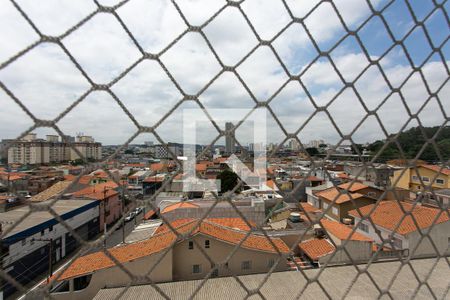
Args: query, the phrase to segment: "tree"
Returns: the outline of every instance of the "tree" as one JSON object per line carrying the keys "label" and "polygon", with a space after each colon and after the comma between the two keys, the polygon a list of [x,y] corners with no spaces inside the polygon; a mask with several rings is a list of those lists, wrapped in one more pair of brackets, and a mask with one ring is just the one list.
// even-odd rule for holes
{"label": "tree", "polygon": [[216,177],[221,181],[221,193],[224,193],[231,190],[237,185],[238,181],[238,177],[235,173],[228,169],[227,169],[223,171]]}
{"label": "tree", "polygon": [[305,149],[307,153],[311,156],[315,156],[319,154],[319,152],[317,148],[313,147],[310,147]]}
{"label": "tree", "polygon": [[127,149],[123,152],[126,154],[129,154],[134,155],[134,151],[131,149]]}

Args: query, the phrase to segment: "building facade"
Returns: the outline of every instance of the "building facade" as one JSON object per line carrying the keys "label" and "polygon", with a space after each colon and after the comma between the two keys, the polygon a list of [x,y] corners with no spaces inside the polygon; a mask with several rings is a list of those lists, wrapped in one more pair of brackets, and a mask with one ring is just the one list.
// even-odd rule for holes
{"label": "building facade", "polygon": [[8,164],[18,163],[21,164],[41,164],[56,163],[79,159],[80,157],[77,152],[72,149],[71,146],[75,148],[87,159],[99,160],[102,156],[102,147],[101,143],[95,142],[92,137],[82,136],[77,137],[77,141],[73,143],[59,140],[58,136],[54,135],[47,135],[45,140],[36,138],[36,134],[29,134],[19,141],[7,140],[2,141],[4,144],[10,142],[11,144],[7,151]]}

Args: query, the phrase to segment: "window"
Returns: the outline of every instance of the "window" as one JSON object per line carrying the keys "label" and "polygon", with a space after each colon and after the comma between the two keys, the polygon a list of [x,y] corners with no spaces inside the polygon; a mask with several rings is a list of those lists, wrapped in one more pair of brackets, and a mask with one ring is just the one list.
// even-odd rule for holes
{"label": "window", "polygon": [[323,209],[327,209],[329,206],[329,204],[325,202],[323,202]]}
{"label": "window", "polygon": [[201,266],[199,264],[195,264],[194,266],[193,264],[192,273],[195,274],[201,273]]}
{"label": "window", "polygon": [[210,248],[210,241],[209,240],[205,240],[205,248]]}
{"label": "window", "polygon": [[189,241],[188,245],[188,249],[192,250],[194,248],[194,244],[193,241]]}
{"label": "window", "polygon": [[428,177],[424,177],[424,175],[422,178],[423,182],[429,182],[430,181]]}
{"label": "window", "polygon": [[339,211],[338,208],[333,206],[332,209],[332,213],[335,215],[339,215]]}
{"label": "window", "polygon": [[251,261],[243,261],[241,264],[241,270],[250,270],[251,268]]}
{"label": "window", "polygon": [[418,181],[418,176],[414,175],[412,176],[412,180],[417,181]]}
{"label": "window", "polygon": [[45,233],[45,229],[41,230],[41,233],[40,233],[42,237]]}
{"label": "window", "polygon": [[268,268],[272,268],[275,262],[273,258],[272,258],[268,260]]}
{"label": "window", "polygon": [[92,275],[85,275],[87,276],[82,276],[74,279],[74,290],[76,291],[84,289],[89,285]]}
{"label": "window", "polygon": [[444,184],[444,180],[442,179],[436,179],[436,183],[442,185]]}
{"label": "window", "polygon": [[394,237],[392,240],[393,245],[395,249],[402,249],[402,240]]}
{"label": "window", "polygon": [[49,228],[49,232],[53,231],[53,226],[52,224]]}
{"label": "window", "polygon": [[369,231],[369,227],[368,225],[363,223],[359,223],[358,228],[363,231],[368,233]]}

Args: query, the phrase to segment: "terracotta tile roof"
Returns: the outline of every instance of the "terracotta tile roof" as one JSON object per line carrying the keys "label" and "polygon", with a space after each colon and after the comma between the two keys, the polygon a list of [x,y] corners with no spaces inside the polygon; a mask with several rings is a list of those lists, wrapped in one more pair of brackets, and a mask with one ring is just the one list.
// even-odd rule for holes
{"label": "terracotta tile roof", "polygon": [[114,189],[118,187],[118,186],[115,182],[110,180],[106,182],[89,186],[73,193],[73,196],[78,197],[87,197],[92,199],[101,200],[111,197],[118,194],[118,192]]}
{"label": "terracotta tile roof", "polygon": [[162,163],[154,163],[150,165],[150,167],[151,171],[162,171],[164,169],[165,165]]}
{"label": "terracotta tile roof", "polygon": [[198,208],[198,205],[193,204],[188,202],[179,202],[168,206],[163,209],[161,213],[167,213],[180,208]]}
{"label": "terracotta tile roof", "polygon": [[335,251],[335,247],[326,239],[314,239],[316,238],[299,243],[298,245],[301,251],[302,250],[311,260],[316,261],[320,258],[327,255],[332,253]]}
{"label": "terracotta tile roof", "polygon": [[319,178],[315,176],[310,176],[305,179],[308,181],[324,181],[324,180]]}
{"label": "terracotta tile roof", "polygon": [[88,185],[94,177],[89,175],[84,175],[79,178],[78,183],[86,185]]}
{"label": "terracotta tile roof", "polygon": [[355,192],[360,190],[363,189],[368,188],[368,186],[363,184],[359,182],[347,182],[349,183],[345,183],[341,184],[338,186],[339,188],[347,190],[351,192]]}
{"label": "terracotta tile roof", "polygon": [[[406,212],[412,211],[412,213],[420,229],[424,229],[432,226],[434,219],[440,214],[435,223],[437,224],[449,221],[449,217],[445,212],[441,214],[440,209],[422,206],[417,206],[412,210],[413,205],[409,203],[403,202],[400,203],[396,201],[381,201],[377,206],[372,214],[369,214],[375,225],[385,228],[389,230],[394,230],[397,225],[403,217],[404,214],[400,207],[401,204]],[[418,230],[411,216],[407,216],[402,221],[396,232],[402,235],[408,234]],[[360,208],[362,215],[368,215],[373,208],[374,204],[371,204]],[[348,213],[355,217],[359,217],[357,210],[352,210]]]}
{"label": "terracotta tile roof", "polygon": [[[210,222],[227,227],[233,228],[245,231],[249,231],[251,229],[243,219],[239,218],[207,218],[206,221]],[[249,221],[249,223],[252,227],[256,227],[256,226],[255,222]]]}
{"label": "terracotta tile roof", "polygon": [[[158,229],[154,236],[146,240],[109,249],[112,256],[122,263],[150,255],[154,254],[172,245],[176,240],[176,235],[166,227],[163,231]],[[114,262],[110,259],[101,251],[77,258],[70,266],[58,279],[59,281],[91,273],[95,271],[115,266]],[[191,235],[199,234],[203,234],[228,243],[237,244],[246,237],[246,232],[229,228],[204,219]],[[250,234],[240,247],[244,248],[272,253],[276,253],[276,251],[267,239],[263,235]],[[190,232],[197,223],[196,219],[180,219],[170,224],[180,233],[185,233]],[[274,245],[283,253],[287,253],[291,250],[280,238],[271,238]]]}
{"label": "terracotta tile roof", "polygon": [[[151,237],[150,239],[109,249],[110,254],[122,263],[150,255],[158,252],[170,246],[175,240],[175,236],[172,232],[168,232]],[[57,280],[60,281],[85,274],[91,273],[95,271],[115,266],[115,263],[110,258],[105,255],[105,253],[100,251],[76,259],[70,266]]]}
{"label": "terracotta tile roof", "polygon": [[154,210],[149,210],[151,211],[146,212],[143,218],[145,220],[147,220],[154,216],[156,213]]}
{"label": "terracotta tile roof", "polygon": [[339,173],[338,175],[337,173],[337,177],[343,179],[349,179],[350,178],[347,174],[343,173]]}
{"label": "terracotta tile roof", "polygon": [[[170,223],[173,228],[178,228],[182,226],[193,222],[197,220],[196,219],[190,218],[186,218],[182,219],[178,219]],[[164,232],[171,231],[167,224],[161,224],[155,232],[155,234],[163,233]]]}
{"label": "terracotta tile roof", "polygon": [[350,227],[335,221],[332,221],[325,218],[324,217],[321,221],[321,222],[326,231],[330,234],[341,240],[365,241],[369,242],[373,242],[373,240],[355,231],[350,237],[350,235],[353,229]]}
{"label": "terracotta tile roof", "polygon": [[[306,202],[301,202],[299,205],[303,208],[304,212],[308,213],[312,213],[321,212],[321,210],[317,208]],[[301,212],[303,212],[302,210]]]}
{"label": "terracotta tile roof", "polygon": [[276,188],[276,186],[273,180],[272,179],[268,179],[266,182],[266,184],[269,188],[274,189]]}
{"label": "terracotta tile roof", "polygon": [[350,194],[344,194],[334,187],[331,188],[327,189],[326,189],[322,191],[316,192],[315,195],[323,198],[331,202],[333,201],[337,204],[345,203],[346,202],[351,201],[351,199],[356,200],[362,197],[364,197],[364,195],[357,193],[352,193],[350,198]]}
{"label": "terracotta tile roof", "polygon": [[450,175],[450,169],[446,168],[443,168],[441,171],[441,166],[435,165],[429,165],[427,164],[420,166],[436,172],[439,172],[446,175]]}
{"label": "terracotta tile roof", "polygon": [[73,181],[76,177],[77,176],[70,174],[66,174],[68,175],[64,175],[64,179],[68,181]]}
{"label": "terracotta tile roof", "polygon": [[208,164],[204,163],[197,163],[195,167],[197,172],[203,172],[207,170]]}
{"label": "terracotta tile roof", "polygon": [[83,196],[85,197],[96,200],[104,200],[119,194],[120,193],[114,190],[107,190],[104,192],[98,192],[85,195]]}
{"label": "terracotta tile roof", "polygon": [[59,195],[64,192],[64,190],[73,182],[69,181],[59,181],[53,185],[49,187],[49,188],[34,196],[30,199],[33,202],[38,202],[45,201],[51,198]]}

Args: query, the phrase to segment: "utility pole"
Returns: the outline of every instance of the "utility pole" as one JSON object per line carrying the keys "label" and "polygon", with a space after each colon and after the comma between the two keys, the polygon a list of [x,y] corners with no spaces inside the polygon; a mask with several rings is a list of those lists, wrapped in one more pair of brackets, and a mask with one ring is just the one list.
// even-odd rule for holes
{"label": "utility pole", "polygon": [[106,248],[106,236],[107,232],[106,217],[106,187],[104,187],[104,197],[102,203],[103,201],[103,209],[104,219],[103,217],[104,225],[104,240],[103,245],[104,243],[104,248]]}
{"label": "utility pole", "polygon": [[47,284],[49,281],[53,274],[53,266],[52,262],[53,254],[52,256],[53,250],[53,239],[51,238],[47,239],[31,239],[34,241],[38,241],[47,242],[49,247],[49,254],[48,273]]}

